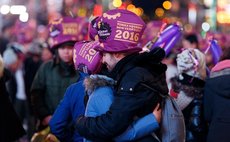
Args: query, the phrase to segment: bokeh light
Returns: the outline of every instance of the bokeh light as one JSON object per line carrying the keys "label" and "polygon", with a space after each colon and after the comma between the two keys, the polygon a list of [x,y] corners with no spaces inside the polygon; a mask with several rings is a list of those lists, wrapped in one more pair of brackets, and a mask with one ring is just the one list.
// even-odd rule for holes
{"label": "bokeh light", "polygon": [[169,1],[164,1],[163,4],[164,9],[168,10],[171,9],[172,5],[173,4]]}
{"label": "bokeh light", "polygon": [[122,5],[122,1],[120,0],[113,0],[113,6],[116,7],[120,7]]}
{"label": "bokeh light", "polygon": [[207,32],[208,31],[210,30],[210,26],[209,23],[205,22],[204,23],[203,21],[202,26],[203,31]]}
{"label": "bokeh light", "polygon": [[3,14],[4,15],[9,13],[10,11],[10,6],[8,5],[2,5],[0,10],[1,14]]}
{"label": "bokeh light", "polygon": [[155,10],[155,14],[159,17],[162,17],[164,14],[164,10],[162,8],[158,8]]}
{"label": "bokeh light", "polygon": [[19,15],[19,20],[22,22],[27,22],[29,18],[29,14],[26,12],[24,12]]}

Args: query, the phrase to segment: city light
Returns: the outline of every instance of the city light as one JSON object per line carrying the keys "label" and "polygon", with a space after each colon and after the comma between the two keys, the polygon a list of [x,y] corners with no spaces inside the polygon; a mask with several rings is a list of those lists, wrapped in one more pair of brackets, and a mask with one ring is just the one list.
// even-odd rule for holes
{"label": "city light", "polygon": [[113,6],[116,7],[120,7],[122,5],[122,1],[120,0],[113,0]]}
{"label": "city light", "polygon": [[159,17],[162,17],[164,14],[164,10],[162,8],[158,8],[155,10],[155,14]]}
{"label": "city light", "polygon": [[130,11],[136,7],[132,4],[130,4],[127,6],[127,10],[131,10]]}
{"label": "city light", "polygon": [[220,11],[218,12],[217,13],[217,21],[220,23],[230,23],[230,13],[224,11]]}
{"label": "city light", "polygon": [[171,9],[172,5],[170,1],[164,1],[163,4],[164,9],[168,10]]}
{"label": "city light", "polygon": [[205,22],[203,24],[202,22],[202,27],[203,31],[207,32],[208,31],[210,30],[210,26],[209,23]]}
{"label": "city light", "polygon": [[22,22],[27,22],[29,18],[29,14],[26,12],[24,12],[19,15],[19,20]]}
{"label": "city light", "polygon": [[189,3],[188,15],[188,19],[190,24],[195,25],[197,21],[197,12],[196,5],[192,3]]}
{"label": "city light", "polygon": [[9,13],[10,11],[10,6],[8,5],[2,5],[0,9],[1,14],[5,15]]}
{"label": "city light", "polygon": [[12,5],[10,8],[10,12],[11,14],[15,14],[18,15],[16,14],[20,15],[22,13],[26,12],[26,7],[23,5]]}

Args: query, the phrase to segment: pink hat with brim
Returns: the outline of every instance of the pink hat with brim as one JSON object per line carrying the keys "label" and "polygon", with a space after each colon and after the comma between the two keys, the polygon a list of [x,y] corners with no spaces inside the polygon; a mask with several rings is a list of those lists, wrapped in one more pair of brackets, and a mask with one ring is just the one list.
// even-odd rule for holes
{"label": "pink hat with brim", "polygon": [[100,52],[115,53],[119,53],[123,52],[121,53],[128,52],[138,52],[142,50],[142,48],[137,46],[135,47],[133,47],[119,48],[125,46],[121,43],[123,42],[117,42],[115,45],[103,43],[100,43],[100,45],[94,47],[95,50]]}
{"label": "pink hat with brim", "polygon": [[81,41],[83,42],[79,42],[75,43],[74,48],[74,56],[73,58],[75,66],[76,69],[84,72],[89,74],[96,73],[101,69],[102,61],[101,63],[102,57],[102,56],[98,51],[94,50],[95,45],[96,46],[99,46],[100,43],[97,41]]}
{"label": "pink hat with brim", "polygon": [[67,42],[74,42],[82,40],[85,40],[86,34],[87,36],[87,31],[83,31],[82,29],[87,29],[85,25],[87,24],[87,21],[83,18],[78,17],[78,18],[65,17],[57,20],[52,21],[48,26],[49,30],[50,42],[50,48],[55,48],[62,44],[66,43]]}
{"label": "pink hat with brim", "polygon": [[134,13],[130,11],[121,9],[113,9],[115,10],[110,10],[105,13],[95,21],[92,33],[95,33],[95,29],[97,30],[97,34],[92,34],[93,35],[95,40],[99,40],[100,44],[100,46],[96,46],[95,49],[101,52],[127,52],[140,51],[143,49],[138,45],[140,41],[144,30],[146,26],[143,20],[138,16]]}

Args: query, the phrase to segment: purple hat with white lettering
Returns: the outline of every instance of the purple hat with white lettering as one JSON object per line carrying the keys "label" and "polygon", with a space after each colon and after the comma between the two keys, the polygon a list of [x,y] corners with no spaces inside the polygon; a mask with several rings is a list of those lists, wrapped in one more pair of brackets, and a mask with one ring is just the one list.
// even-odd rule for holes
{"label": "purple hat with white lettering", "polygon": [[99,52],[94,49],[95,46],[99,46],[100,43],[97,41],[83,41],[75,43],[74,48],[74,55],[73,59],[74,61],[75,69],[82,71],[89,74],[96,73],[101,69],[102,61],[101,63],[102,57],[102,56]]}
{"label": "purple hat with white lettering", "polygon": [[[100,45],[100,46],[95,47],[95,49],[101,52],[107,52],[111,53],[116,52],[130,52],[141,51],[142,49],[143,48],[137,46],[142,36],[144,30],[146,26],[143,20],[138,16],[134,13],[130,11],[121,9],[113,9],[115,10],[110,10],[106,12],[100,17],[95,20],[92,29],[93,33],[91,36],[94,35],[94,39],[96,40],[98,39],[101,44]],[[97,30],[97,34],[94,34],[95,33],[95,29]]]}
{"label": "purple hat with white lettering", "polygon": [[51,21],[48,26],[49,30],[51,48],[55,48],[59,46],[58,45],[68,42],[74,42],[82,40],[85,40],[85,38],[87,35],[87,31],[85,32],[81,29],[88,29],[84,27],[86,27],[87,21],[83,18],[77,17],[79,18],[64,17],[57,20]]}

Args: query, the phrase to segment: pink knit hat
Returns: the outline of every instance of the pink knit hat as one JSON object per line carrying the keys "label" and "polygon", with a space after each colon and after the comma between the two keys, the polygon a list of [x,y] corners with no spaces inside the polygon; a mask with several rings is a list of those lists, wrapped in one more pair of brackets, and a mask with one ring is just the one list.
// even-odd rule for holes
{"label": "pink knit hat", "polygon": [[75,66],[76,69],[84,72],[89,74],[96,73],[101,69],[102,61],[101,63],[102,57],[102,56],[98,51],[94,50],[95,45],[96,46],[99,46],[99,42],[97,41],[81,41],[83,42],[79,42],[75,43],[74,48],[74,56],[73,58]]}
{"label": "pink knit hat", "polygon": [[[102,52],[128,52],[139,51],[143,48],[137,46],[139,42],[140,41],[144,30],[146,26],[143,20],[138,16],[132,12],[127,10],[119,9],[113,9],[115,10],[110,10],[106,12],[100,17],[99,17],[95,20],[92,28],[91,29],[90,34],[93,39],[97,40],[101,43],[100,46],[96,46],[95,49]],[[95,31],[96,28],[96,33]]]}

